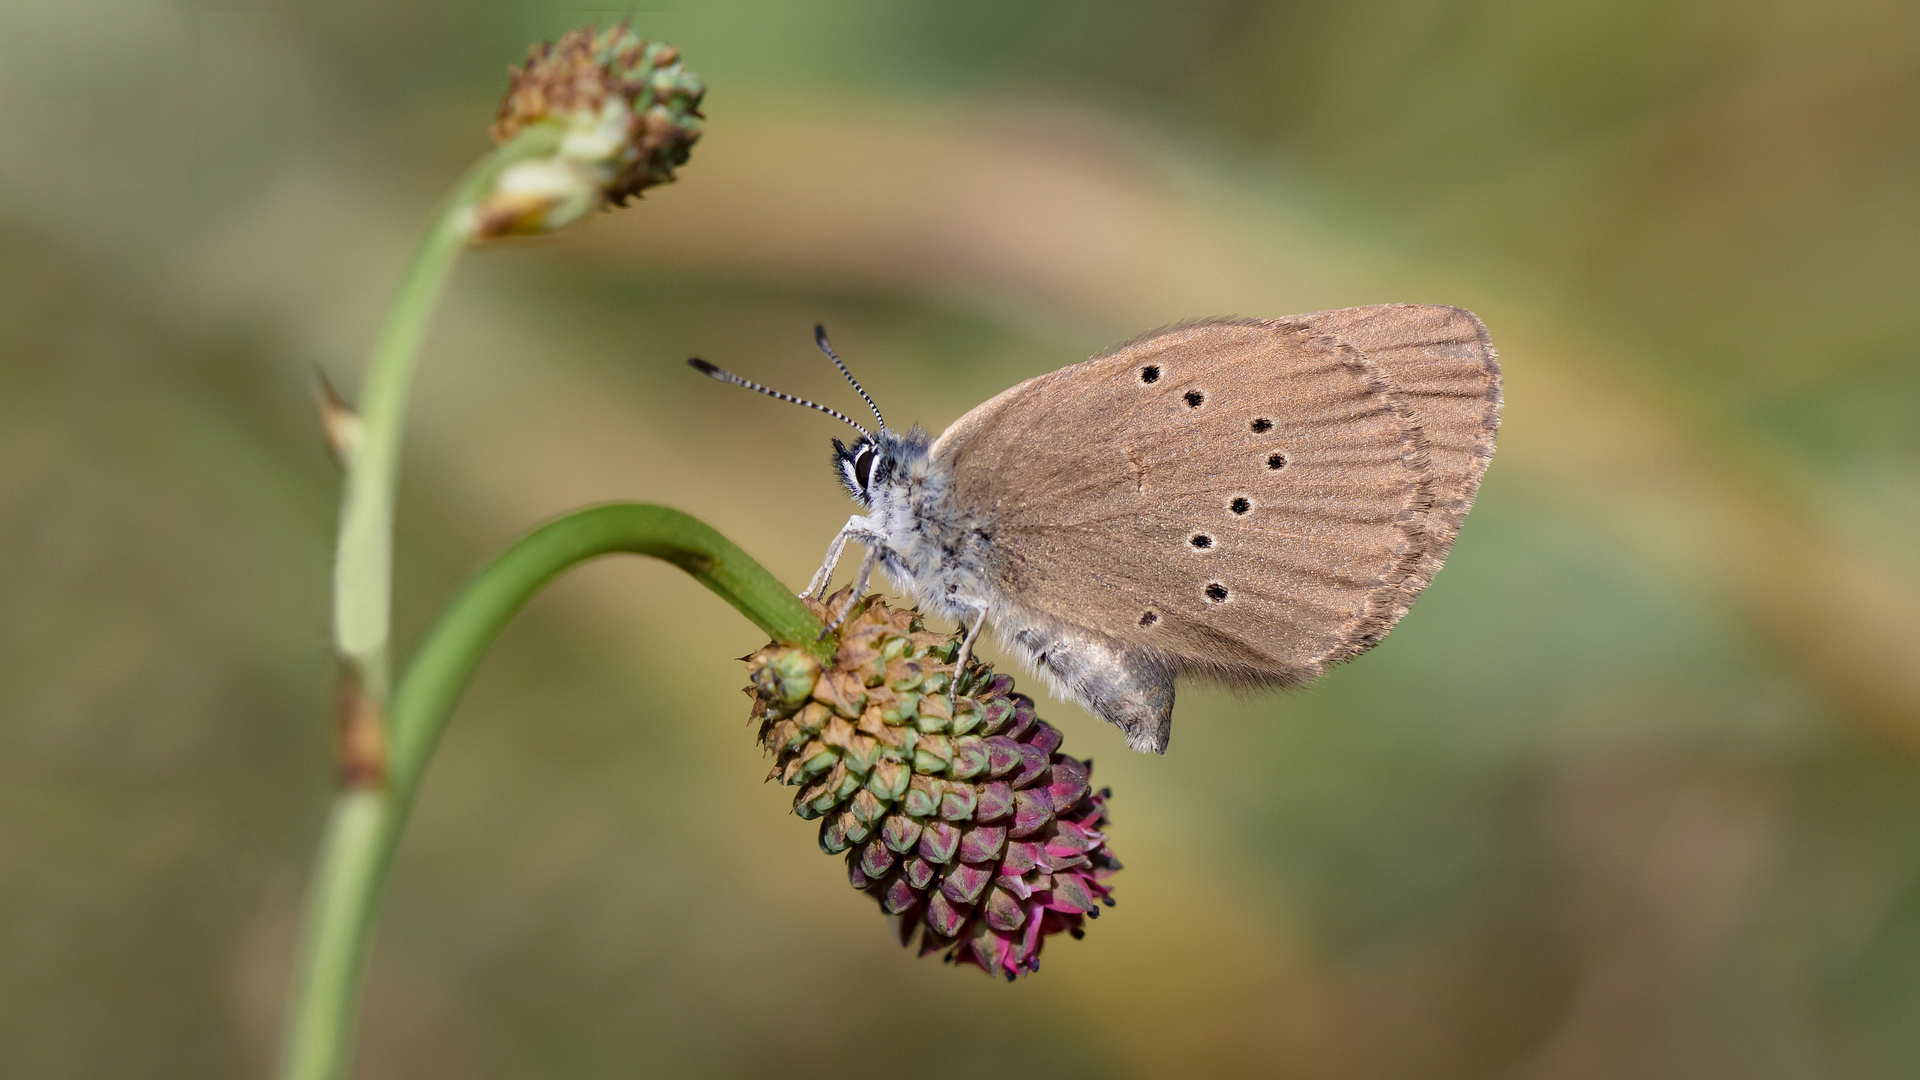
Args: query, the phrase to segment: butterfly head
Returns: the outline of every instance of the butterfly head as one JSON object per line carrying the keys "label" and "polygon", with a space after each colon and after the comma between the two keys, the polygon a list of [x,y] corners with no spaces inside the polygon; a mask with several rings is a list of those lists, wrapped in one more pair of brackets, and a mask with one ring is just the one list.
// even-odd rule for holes
{"label": "butterfly head", "polygon": [[868,435],[848,445],[837,438],[833,439],[834,452],[833,459],[838,476],[852,498],[864,506],[870,506],[872,489],[880,475],[881,450],[875,437]]}
{"label": "butterfly head", "polygon": [[837,476],[853,499],[867,509],[873,509],[877,501],[889,501],[886,490],[899,487],[922,472],[930,450],[931,438],[917,426],[903,432],[882,428],[849,444],[834,439],[833,463]]}

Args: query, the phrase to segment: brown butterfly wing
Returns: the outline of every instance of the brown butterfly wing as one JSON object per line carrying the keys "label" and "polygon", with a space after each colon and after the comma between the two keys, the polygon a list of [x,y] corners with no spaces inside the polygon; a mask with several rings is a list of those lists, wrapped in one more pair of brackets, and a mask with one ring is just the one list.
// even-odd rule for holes
{"label": "brown butterfly wing", "polygon": [[990,535],[989,583],[1017,619],[1081,627],[1126,653],[1158,655],[1171,667],[1247,682],[1291,682],[1311,678],[1327,663],[1362,651],[1380,638],[1416,596],[1434,480],[1420,428],[1407,399],[1362,352],[1300,323],[1221,320],[1181,326],[1144,337],[1109,354],[1017,385],[957,421],[932,448],[935,464],[951,471],[953,507]]}
{"label": "brown butterfly wing", "polygon": [[1458,308],[1431,305],[1387,304],[1311,313],[1288,318],[1344,341],[1365,353],[1403,393],[1421,426],[1435,474],[1435,503],[1426,525],[1428,540],[1418,573],[1423,585],[1437,573],[1458,533],[1493,453],[1502,403],[1501,371],[1483,323],[1472,313]]}

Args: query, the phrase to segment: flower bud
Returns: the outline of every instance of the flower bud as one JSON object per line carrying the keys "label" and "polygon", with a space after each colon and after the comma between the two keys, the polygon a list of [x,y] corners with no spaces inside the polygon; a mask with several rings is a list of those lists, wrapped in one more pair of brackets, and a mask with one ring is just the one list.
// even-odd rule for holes
{"label": "flower bud", "polygon": [[674,46],[643,40],[623,22],[607,30],[572,30],[555,42],[532,47],[524,67],[510,69],[510,85],[491,132],[496,144],[505,144],[532,125],[551,125],[561,132],[557,151],[549,157],[515,163],[500,172],[491,190],[472,210],[467,227],[476,240],[552,231],[608,204],[621,206],[648,187],[671,182],[701,133],[699,106],[706,90],[700,78],[685,70]]}

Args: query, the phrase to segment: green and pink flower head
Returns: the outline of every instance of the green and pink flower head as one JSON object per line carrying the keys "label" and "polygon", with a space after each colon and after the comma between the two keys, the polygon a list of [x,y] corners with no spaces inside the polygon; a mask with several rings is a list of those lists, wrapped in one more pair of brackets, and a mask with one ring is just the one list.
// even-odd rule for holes
{"label": "green and pink flower head", "polygon": [[[748,658],[760,739],[777,757],[770,777],[798,788],[793,809],[802,818],[819,820],[822,850],[846,856],[852,886],[875,898],[903,946],[918,940],[921,955],[945,951],[947,959],[1013,978],[1037,970],[1045,939],[1062,931],[1079,939],[1086,921],[1114,902],[1107,881],[1121,866],[1106,847],[1107,791],[1092,789],[1091,764],[1060,753],[1061,732],[1037,717],[1032,699],[1013,690],[1013,680],[974,660],[953,688],[956,639],[923,631],[915,615],[870,598],[842,627],[839,648],[826,666],[801,650],[771,645]],[[836,611],[848,600],[844,593],[827,602]]]}

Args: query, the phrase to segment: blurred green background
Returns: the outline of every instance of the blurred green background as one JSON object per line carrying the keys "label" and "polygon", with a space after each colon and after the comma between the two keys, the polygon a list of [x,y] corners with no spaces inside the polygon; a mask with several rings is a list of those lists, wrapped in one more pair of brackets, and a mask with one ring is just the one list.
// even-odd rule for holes
{"label": "blurred green background", "polygon": [[[631,10],[640,32],[675,42],[710,86],[708,133],[676,185],[554,237],[467,256],[436,321],[416,399],[402,499],[398,622],[403,649],[476,564],[537,521],[594,500],[657,500],[701,515],[797,584],[850,510],[825,463],[832,421],[716,386],[683,368],[690,353],[848,408],[858,404],[808,340],[818,319],[893,419],[940,427],[1004,387],[1175,319],[1415,300],[1473,307],[1489,324],[1509,378],[1500,452],[1446,570],[1383,646],[1309,689],[1255,699],[1184,689],[1171,757],[1147,760],[1077,708],[1042,708],[1113,789],[1120,907],[1016,986],[906,956],[764,776],[739,693],[752,627],[664,565],[611,559],[568,577],[508,631],[456,718],[399,861],[371,973],[362,1078],[684,1076],[1912,1077],[1920,1073],[1920,8],[1905,2],[1393,0],[766,4],[709,1]],[[298,905],[331,784],[327,589],[336,486],[307,393],[315,365],[351,395],[387,293],[439,195],[480,151],[505,72],[532,41],[627,11],[554,2],[7,2],[0,19],[0,879],[0,1074],[30,1078],[262,1076],[270,1063]]]}

